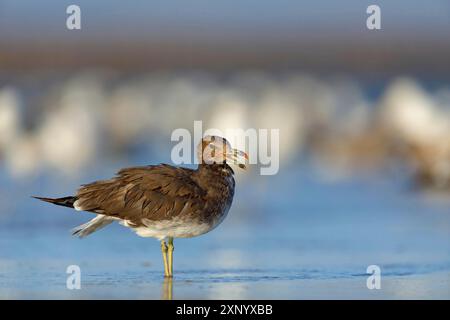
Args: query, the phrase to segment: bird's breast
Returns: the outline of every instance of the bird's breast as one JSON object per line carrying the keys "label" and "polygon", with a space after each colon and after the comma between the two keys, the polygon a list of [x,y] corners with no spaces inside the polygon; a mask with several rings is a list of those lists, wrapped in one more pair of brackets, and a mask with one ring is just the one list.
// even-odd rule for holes
{"label": "bird's breast", "polygon": [[199,171],[193,176],[193,180],[199,187],[205,191],[203,197],[186,198],[183,208],[179,214],[175,215],[170,215],[165,219],[144,219],[137,225],[128,225],[136,231],[138,235],[145,237],[154,237],[159,239],[163,239],[168,237],[183,238],[194,237],[209,232],[220,224],[226,217],[231,206],[234,194],[235,183],[231,168],[222,166],[204,168]]}
{"label": "bird's breast", "polygon": [[227,214],[231,206],[234,194],[235,184],[231,168],[226,165],[224,166],[212,166],[204,168],[199,172],[199,176],[197,176],[197,182],[206,192],[205,198],[203,200],[203,209],[197,213],[197,219],[198,223],[206,223],[213,229],[223,221]]}

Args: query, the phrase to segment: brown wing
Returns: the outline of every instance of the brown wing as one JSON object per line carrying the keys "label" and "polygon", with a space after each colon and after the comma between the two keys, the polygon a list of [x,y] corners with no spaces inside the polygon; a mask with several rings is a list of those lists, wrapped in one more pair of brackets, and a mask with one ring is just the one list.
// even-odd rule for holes
{"label": "brown wing", "polygon": [[201,188],[191,178],[193,170],[184,168],[178,168],[167,165],[159,165],[155,166],[135,167],[120,170],[115,178],[84,185],[78,190],[76,206],[82,210],[103,214],[124,219],[135,225],[141,225],[143,218],[154,220],[170,219],[180,214],[189,215],[198,210],[202,210],[206,191]]}

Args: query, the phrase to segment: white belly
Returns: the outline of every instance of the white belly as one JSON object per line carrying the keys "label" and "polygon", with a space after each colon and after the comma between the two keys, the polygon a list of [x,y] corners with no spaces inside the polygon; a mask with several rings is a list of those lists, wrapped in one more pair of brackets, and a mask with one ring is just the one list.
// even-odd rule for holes
{"label": "white belly", "polygon": [[125,226],[132,228],[139,236],[144,237],[152,237],[161,240],[165,239],[169,237],[178,238],[186,238],[198,236],[208,232],[215,228],[219,223],[212,224],[206,223],[200,223],[190,222],[185,220],[179,219],[168,220],[158,221],[154,221],[145,219],[143,222],[146,226],[135,227],[131,226],[125,221],[121,221],[120,223]]}
{"label": "white belly", "polygon": [[165,220],[157,221],[148,219],[144,219],[141,221],[144,226],[135,227],[126,220],[120,221],[120,224],[133,229],[140,237],[152,237],[161,240],[163,240],[169,237],[178,238],[188,238],[198,236],[206,233],[217,227],[226,217],[231,206],[231,200],[225,204],[222,214],[217,217],[214,221],[203,222],[193,221],[191,219],[181,218],[176,218],[169,220]]}

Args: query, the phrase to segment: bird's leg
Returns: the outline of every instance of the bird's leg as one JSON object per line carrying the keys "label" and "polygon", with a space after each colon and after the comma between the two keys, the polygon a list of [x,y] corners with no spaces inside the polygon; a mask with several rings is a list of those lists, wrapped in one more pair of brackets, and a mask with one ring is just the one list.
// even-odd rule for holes
{"label": "bird's leg", "polygon": [[161,250],[163,258],[164,266],[164,271],[165,277],[169,277],[169,269],[168,265],[167,254],[168,248],[165,241],[163,239],[161,242]]}
{"label": "bird's leg", "polygon": [[173,275],[173,250],[174,252],[173,238],[171,237],[169,237],[168,242],[168,256],[169,272],[169,276],[172,277]]}

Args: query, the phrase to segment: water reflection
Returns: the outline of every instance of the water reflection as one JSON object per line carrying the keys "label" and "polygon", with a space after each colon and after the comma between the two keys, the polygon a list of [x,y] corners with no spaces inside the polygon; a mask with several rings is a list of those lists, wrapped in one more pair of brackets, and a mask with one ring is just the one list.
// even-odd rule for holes
{"label": "water reflection", "polygon": [[218,300],[227,299],[250,299],[247,295],[249,284],[244,282],[218,282],[210,288],[207,295],[209,299],[220,299]]}
{"label": "water reflection", "polygon": [[219,248],[209,253],[207,257],[208,265],[212,268],[242,268],[247,267],[244,255],[242,251],[238,249],[225,249]]}
{"label": "water reflection", "polygon": [[165,277],[162,284],[161,296],[161,300],[173,300],[173,278],[169,278]]}

